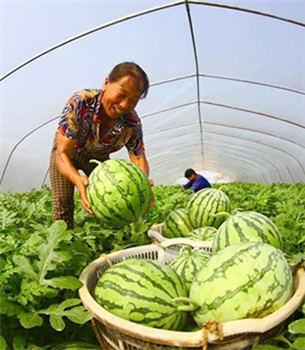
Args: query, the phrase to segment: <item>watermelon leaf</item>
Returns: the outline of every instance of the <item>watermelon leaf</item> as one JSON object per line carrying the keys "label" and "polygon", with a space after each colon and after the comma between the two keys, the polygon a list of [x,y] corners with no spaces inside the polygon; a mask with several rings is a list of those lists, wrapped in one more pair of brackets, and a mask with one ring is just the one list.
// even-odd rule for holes
{"label": "watermelon leaf", "polygon": [[297,337],[293,343],[293,349],[300,350],[305,350],[305,337],[298,337],[298,339]]}
{"label": "watermelon leaf", "polygon": [[49,308],[39,311],[39,315],[40,314],[50,315],[50,323],[52,327],[58,331],[62,331],[65,327],[65,324],[62,317],[66,317],[75,323],[82,324],[88,321],[92,318],[92,315],[88,312],[86,310],[83,306],[75,306],[81,303],[80,299],[68,299],[64,301],[60,304],[52,304]]}
{"label": "watermelon leaf", "polygon": [[52,314],[50,316],[50,323],[53,328],[58,331],[60,331],[64,330],[65,326],[65,322],[63,320],[61,316]]}
{"label": "watermelon leaf", "polygon": [[38,315],[37,313],[29,312],[27,313],[22,313],[18,314],[18,317],[22,326],[27,329],[30,328],[36,327],[37,326],[41,326],[43,323],[43,318]]}
{"label": "watermelon leaf", "polygon": [[0,349],[5,350],[7,349],[7,344],[3,336],[0,335]]}
{"label": "watermelon leaf", "polygon": [[304,318],[291,322],[288,327],[288,331],[292,334],[305,334],[305,318]]}
{"label": "watermelon leaf", "polygon": [[39,279],[40,283],[42,283],[48,271],[54,269],[56,265],[52,264],[56,257],[57,259],[57,255],[54,251],[59,245],[62,241],[67,241],[71,239],[71,235],[66,229],[66,224],[63,220],[58,220],[53,224],[47,232],[47,243],[43,243],[43,244],[39,246],[39,256],[40,260],[37,265],[39,268]]}
{"label": "watermelon leaf", "polygon": [[43,280],[43,282],[47,285],[51,286],[55,288],[62,289],[66,289],[75,290],[81,287],[82,285],[82,283],[76,277],[72,276],[63,276],[59,277],[55,277],[51,279]]}
{"label": "watermelon leaf", "polygon": [[13,349],[16,350],[25,350],[26,346],[26,338],[22,336],[15,336],[13,339]]}
{"label": "watermelon leaf", "polygon": [[18,266],[18,267],[25,275],[34,280],[38,281],[38,276],[37,274],[34,270],[28,258],[24,256],[18,255],[14,255],[13,258],[14,263]]}

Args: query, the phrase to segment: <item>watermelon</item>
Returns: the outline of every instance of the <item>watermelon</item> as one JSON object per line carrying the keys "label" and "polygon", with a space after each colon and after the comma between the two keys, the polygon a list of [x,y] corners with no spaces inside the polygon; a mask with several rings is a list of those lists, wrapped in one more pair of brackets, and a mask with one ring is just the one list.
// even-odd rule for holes
{"label": "watermelon", "polygon": [[194,228],[210,226],[217,228],[225,221],[227,216],[231,211],[231,206],[230,201],[227,195],[219,189],[209,188],[205,188],[193,194],[188,204],[188,207],[190,220]]}
{"label": "watermelon", "polygon": [[246,212],[238,212],[225,221],[219,228],[214,236],[213,245],[213,252],[216,252],[232,244],[244,241],[258,241],[267,243],[277,248],[282,249],[282,239],[278,229],[274,223],[265,215],[252,211]]}
{"label": "watermelon", "polygon": [[89,184],[87,187],[87,197],[94,213],[104,227],[111,228],[119,228],[136,221],[137,219],[145,214],[149,208],[152,197],[152,191],[148,179],[141,169],[129,161],[119,159],[117,160],[108,160],[102,163],[98,162],[98,166],[93,170],[89,177]]}
{"label": "watermelon", "polygon": [[139,259],[131,258],[111,266],[102,276],[99,280],[95,289],[95,298],[106,310],[118,316],[127,320],[147,326],[152,327],[170,330],[182,330],[186,323],[187,315],[186,311],[178,311],[179,304],[172,300],[178,297],[186,297],[188,293],[185,283],[171,267],[161,262],[145,259]]}
{"label": "watermelon", "polygon": [[200,249],[193,249],[188,246],[183,246],[180,250],[179,255],[169,264],[178,274],[185,282],[185,283],[189,291],[195,275],[202,267],[210,257],[211,257],[212,253],[208,251]]}
{"label": "watermelon", "polygon": [[169,213],[165,219],[163,227],[163,232],[162,232],[164,236],[169,238],[182,237],[187,236],[193,229],[192,225],[190,221],[188,210],[185,208],[180,208],[174,210]]}
{"label": "watermelon", "polygon": [[225,322],[247,318],[261,318],[275,311],[285,304],[291,297],[293,289],[293,281],[291,271],[288,263],[283,255],[282,251],[268,244],[260,242],[241,242],[225,248],[212,256],[195,277],[190,290],[190,300],[193,305],[197,305],[196,310],[192,313],[197,324],[201,327],[207,320],[216,319],[221,322]]}
{"label": "watermelon", "polygon": [[187,237],[193,240],[206,241],[212,241],[217,230],[216,228],[209,226],[205,226],[207,227],[202,227],[195,229],[192,231],[190,233]]}

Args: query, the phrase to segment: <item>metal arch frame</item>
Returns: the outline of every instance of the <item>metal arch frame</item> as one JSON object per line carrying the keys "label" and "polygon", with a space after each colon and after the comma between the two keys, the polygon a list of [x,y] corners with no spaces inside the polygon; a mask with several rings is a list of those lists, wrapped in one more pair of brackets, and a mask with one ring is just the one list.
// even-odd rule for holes
{"label": "metal arch frame", "polygon": [[5,175],[8,165],[13,154],[17,147],[28,137],[33,133],[41,128],[46,125],[59,118],[61,116],[59,115],[55,117],[54,117],[39,125],[33,129],[25,135],[15,144],[10,153],[4,167],[1,177],[0,181],[0,185],[1,185]]}
{"label": "metal arch frame", "polygon": [[[257,165],[259,165],[259,164],[248,159],[242,159],[239,157],[231,154],[228,156],[226,153],[225,157],[222,153],[219,158],[219,156],[218,155],[218,159],[223,160],[221,159],[226,159],[229,157],[232,159],[235,159],[242,162],[244,164],[248,164],[248,167],[253,169],[253,171],[258,171],[259,176],[261,176],[264,181],[265,184],[272,183],[272,178],[268,172],[267,170],[266,173],[267,174],[264,174],[264,170],[266,170],[263,166],[260,166],[261,170],[258,169]],[[209,154],[213,154],[216,152],[209,152]],[[267,175],[269,179],[268,181],[265,176],[266,175]]]}
{"label": "metal arch frame", "polygon": [[[210,78],[219,79],[237,82],[242,82],[242,83],[258,85],[273,88],[287,91],[300,94],[305,95],[305,91],[297,89],[295,89],[284,86],[257,81],[239,78],[236,78],[228,76],[219,75],[203,73],[199,73],[199,76],[205,78]],[[196,76],[196,74],[190,74],[182,76],[181,76],[161,81],[160,81],[150,84],[150,88],[153,87],[164,84],[186,79],[191,78]]]}
{"label": "metal arch frame", "polygon": [[[217,123],[212,123],[212,122],[208,124],[211,124],[221,126],[223,127],[237,129],[241,129],[256,133],[260,133],[271,137],[277,137],[273,135],[272,134],[263,132],[259,132],[256,130],[244,128],[231,126],[232,125],[228,125]],[[297,162],[304,175],[305,175],[305,170],[303,166],[298,160],[297,158],[294,158]],[[289,142],[294,143],[289,140],[285,140]],[[270,144],[269,146],[271,147]],[[207,132],[206,130],[205,132]]]}
{"label": "metal arch frame", "polygon": [[[204,104],[213,105],[219,107],[232,109],[244,112],[251,113],[265,117],[275,119],[286,123],[290,123],[298,127],[305,128],[302,124],[295,123],[288,120],[271,115],[252,110],[246,109],[218,103],[207,101],[199,100],[199,105],[200,103]],[[57,115],[59,116],[54,117],[34,128],[17,142],[11,151],[7,160],[3,171],[1,177],[0,181],[0,185],[1,185],[9,163],[12,156],[17,147],[29,136],[36,131],[46,125],[55,120],[61,116]],[[174,106],[157,111],[150,113],[145,114],[140,118],[146,118],[158,114],[180,108],[196,104],[198,103],[197,101],[190,102]],[[304,148],[304,147],[290,140],[283,138],[279,136],[271,135],[273,136],[295,144],[299,146]],[[202,122],[208,124],[213,124],[217,125],[217,123],[206,121]],[[202,128],[200,129],[201,137],[201,142],[203,142]],[[223,126],[230,126],[223,124]],[[170,129],[175,129],[174,127]],[[250,131],[255,131],[254,129]],[[303,171],[305,173],[304,168]]]}
{"label": "metal arch frame", "polygon": [[[176,173],[181,170],[181,167],[177,167],[168,169],[164,171],[163,171],[162,167],[161,169],[159,169],[159,167],[156,169],[158,170],[161,170],[163,175],[167,174]],[[230,171],[226,172],[229,174],[232,179],[236,178],[236,173],[240,174],[241,173],[244,178],[247,179],[248,179],[248,176],[247,176],[245,171],[239,168],[238,167],[238,171],[233,175]],[[160,176],[158,174],[157,176],[153,178],[156,178],[157,181]],[[212,163],[216,163],[216,164],[218,163],[214,162]]]}
{"label": "metal arch frame", "polygon": [[[264,169],[267,169],[264,164],[268,164],[273,170],[277,175],[280,182],[283,182],[282,177],[278,169],[273,163],[269,162],[265,159],[265,158],[261,157],[259,159],[263,162],[255,161],[253,159],[253,162]],[[232,147],[232,144],[231,147],[226,149],[226,155],[231,153],[231,155],[233,155],[237,157],[242,161],[245,159],[239,156],[242,152],[238,147],[239,146]],[[211,146],[216,148],[225,149],[225,144],[222,142],[212,142]],[[254,153],[262,153],[261,151],[255,150],[248,148],[245,149],[249,149]],[[268,170],[267,171],[269,174]]]}
{"label": "metal arch frame", "polygon": [[204,104],[231,109],[254,114],[265,117],[273,119],[287,123],[305,129],[305,126],[301,124],[292,121],[279,117],[269,114],[253,110],[219,103],[210,101],[202,100],[197,101],[199,102],[196,101],[189,102],[178,105],[177,105],[160,110],[153,112],[144,114],[140,117],[143,119],[148,117],[154,115],[180,108],[192,105],[199,103],[200,104]]}
{"label": "metal arch frame", "polygon": [[[68,39],[67,40],[53,46],[33,57],[16,67],[0,78],[0,82],[28,64],[48,53],[58,48],[92,33],[127,20],[132,19],[149,13],[180,5],[185,4],[188,17],[192,40],[196,69],[197,91],[197,102],[201,136],[202,150],[202,156],[203,154],[203,142],[200,103],[200,94],[199,77],[204,76],[208,77],[208,75],[200,75],[197,54],[196,46],[190,10],[189,4],[203,5],[245,12],[287,22],[296,25],[305,27],[304,23],[293,20],[283,17],[259,11],[232,6],[214,3],[210,3],[199,1],[184,0],[160,6],[126,16],[89,30]],[[31,134],[43,126],[59,117],[56,117],[35,128],[29,133],[24,136],[13,148],[7,161],[0,180],[0,186],[2,182],[10,159],[15,150],[21,142]],[[252,83],[249,81],[232,78],[222,78],[225,79]],[[303,93],[292,89],[284,88],[285,89],[299,93]],[[262,83],[259,85],[271,86],[271,84]],[[215,76],[209,75],[209,77],[219,78],[219,76]]]}
{"label": "metal arch frame", "polygon": [[[268,147],[284,154],[288,157],[293,159],[300,168],[300,169],[304,174],[305,176],[305,172],[303,170],[302,166],[297,158],[296,158],[291,154],[279,148],[277,148],[273,146],[266,143],[262,143],[258,141],[254,140],[245,139],[241,137],[238,137],[223,133],[212,131],[214,132],[208,131],[203,132],[207,134],[212,134],[219,135],[244,141],[245,141],[258,144],[264,147]],[[190,132],[192,133],[189,133],[169,138],[167,138],[167,140],[181,137],[193,134],[195,132]],[[190,124],[185,124],[175,128],[176,129],[194,125],[196,125],[196,123],[188,123]],[[295,182],[288,166],[285,163],[285,166],[293,182]],[[156,143],[160,143],[160,141],[154,141],[149,144],[151,145]],[[270,154],[270,156],[271,156],[278,160],[279,159],[275,156]],[[153,134],[158,132],[153,132],[146,135],[150,135]],[[159,130],[158,133],[163,131],[164,130]]]}
{"label": "metal arch frame", "polygon": [[[216,132],[212,131],[214,132],[205,131],[205,133],[214,135],[223,136],[239,140],[246,141],[251,143],[255,143],[264,147],[268,147],[285,154],[286,156],[290,157],[295,161],[296,161],[299,166],[297,159],[290,154],[280,149],[274,147],[270,145],[253,140],[250,140],[234,136],[222,133]],[[281,158],[279,158],[272,154],[272,156],[269,152],[268,154],[278,161],[281,162],[286,169],[293,183],[296,181],[294,180],[289,167],[284,163],[282,163]],[[248,148],[252,149],[253,148],[247,147]],[[258,151],[257,148],[256,151]]]}
{"label": "metal arch frame", "polygon": [[300,128],[301,128],[305,129],[305,126],[301,124],[279,117],[269,114],[256,111],[239,107],[213,102],[204,100],[200,100],[200,103],[204,104],[209,105],[226,108],[254,114],[260,116],[266,117],[272,119],[273,119],[284,122],[284,123],[291,124]]}
{"label": "metal arch frame", "polygon": [[[280,139],[287,142],[295,145],[303,149],[304,149],[304,147],[293,141],[289,139],[270,133],[256,130],[257,129],[251,129],[238,126],[228,125],[228,124],[205,121],[205,124],[214,125],[231,128],[249,131],[252,132],[258,133],[276,138]],[[305,170],[303,167],[304,172],[305,174]]]}
{"label": "metal arch frame", "polygon": [[189,0],[189,3],[198,5],[202,5],[214,7],[224,8],[226,9],[239,11],[253,14],[267,17],[278,20],[284,21],[292,24],[301,26],[305,27],[305,23],[293,20],[283,17],[263,12],[255,10],[252,10],[235,6],[221,4],[205,2],[201,1]]}
{"label": "metal arch frame", "polygon": [[[55,50],[64,45],[105,28],[125,21],[131,19],[157,11],[172,7],[177,6],[185,4],[189,12],[189,4],[202,5],[227,9],[244,12],[256,15],[268,17],[276,20],[280,20],[292,24],[305,27],[305,23],[304,23],[280,16],[275,15],[268,13],[239,7],[221,4],[198,1],[190,0],[185,0],[183,1],[179,1],[152,8],[147,10],[142,11],[126,16],[120,18],[106,23],[79,34],[57,44],[43,51],[29,59],[17,66],[0,78],[0,82],[8,77],[12,74],[28,64],[45,55],[50,52]],[[191,18],[189,17],[189,18],[191,22]]]}
{"label": "metal arch frame", "polygon": [[[248,164],[248,168],[249,166],[252,170],[251,174],[255,174],[254,178],[259,179],[257,178],[262,178],[264,183],[268,183],[263,174],[252,164]],[[245,167],[245,163],[248,163],[241,160],[237,158],[237,159],[233,157],[233,160],[235,164],[239,164],[240,167],[245,168],[246,171],[248,169],[246,168]],[[219,163],[222,164],[222,168],[224,164],[232,164],[232,158],[230,158],[230,162],[228,162],[228,158],[225,158]],[[162,168],[167,165],[161,164],[160,165],[155,167],[155,169],[157,169],[162,170]],[[191,156],[187,159],[191,159],[195,157],[196,156]],[[209,152],[207,154],[209,155],[213,153]]]}
{"label": "metal arch frame", "polygon": [[[260,153],[264,153],[261,150],[255,149],[248,147],[241,148],[241,147],[235,144],[231,144],[232,147],[229,149],[227,149],[228,153],[235,156],[241,160],[242,162],[244,158],[238,156],[242,151],[242,149],[248,149],[252,152],[262,154]],[[262,166],[264,169],[264,164],[262,163],[266,163],[271,166],[277,175],[281,182],[283,182],[283,180],[281,174],[278,170],[278,169],[273,163],[269,162],[268,161],[265,157],[260,157],[259,159],[263,161],[261,163],[257,161],[255,162],[258,166]],[[219,141],[214,142],[213,140],[213,142],[209,142],[212,146],[221,147],[226,143]],[[180,153],[179,150],[185,147],[178,147],[172,152],[170,153],[175,154],[178,149],[178,154]],[[275,159],[279,162],[283,164],[280,164],[285,167],[285,164],[284,164],[278,159],[272,155],[268,156]],[[201,144],[197,143],[192,145],[193,146],[197,146]],[[289,171],[288,173],[292,182],[294,182],[290,175]]]}
{"label": "metal arch frame", "polygon": [[188,18],[190,31],[191,35],[192,44],[195,63],[196,76],[197,96],[197,110],[199,123],[200,133],[201,150],[202,166],[203,166],[204,153],[203,132],[202,119],[201,115],[200,100],[200,89],[199,64],[196,45],[193,26],[188,0],[185,0],[185,4]]}
{"label": "metal arch frame", "polygon": [[0,82],[8,77],[12,74],[30,63],[52,51],[53,51],[69,43],[91,34],[98,31],[116,24],[144,15],[157,11],[172,7],[183,4],[185,1],[179,1],[172,3],[152,8],[129,15],[120,18],[106,23],[79,34],[57,44],[43,51],[29,59],[23,63],[17,66],[0,78]]}
{"label": "metal arch frame", "polygon": [[[159,173],[161,171],[163,175],[165,171],[163,170],[165,165],[164,164],[160,164],[156,166],[155,165],[154,170],[155,170]],[[248,176],[246,171],[242,171],[242,172],[246,179],[247,177],[249,180],[249,176]],[[243,162],[241,166],[237,161],[237,163],[239,168],[243,168]],[[178,166],[173,169],[177,170],[182,168]],[[170,169],[165,172],[169,173],[172,172],[172,169]],[[217,160],[212,162],[218,164]],[[228,173],[228,174],[232,174],[229,170]],[[194,158],[192,157],[188,158],[190,159]],[[156,178],[157,180],[158,178],[158,174]],[[232,176],[230,177],[236,177],[234,176],[230,175]],[[224,164],[223,162],[222,165]],[[185,170],[184,168],[183,170]]]}

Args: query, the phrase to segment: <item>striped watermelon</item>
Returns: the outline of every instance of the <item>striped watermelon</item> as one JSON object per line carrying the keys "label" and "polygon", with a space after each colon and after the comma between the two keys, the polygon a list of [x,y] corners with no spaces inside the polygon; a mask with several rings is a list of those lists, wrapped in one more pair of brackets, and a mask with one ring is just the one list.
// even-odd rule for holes
{"label": "striped watermelon", "polygon": [[200,249],[193,249],[189,246],[185,246],[181,248],[178,256],[169,264],[178,274],[185,282],[186,285],[189,291],[191,286],[191,285],[195,275],[202,267],[210,257],[211,257],[212,253],[208,251]]}
{"label": "striped watermelon", "polygon": [[281,250],[275,248],[268,244],[260,242],[242,242],[230,246],[220,251],[212,256],[195,277],[190,292],[190,299],[193,304],[200,306],[192,313],[197,324],[201,327],[207,320],[216,319],[221,322],[226,322],[246,318],[261,318],[273,312],[281,307],[290,299],[293,289],[293,282],[290,268]]}
{"label": "striped watermelon", "polygon": [[151,260],[132,258],[113,265],[104,273],[98,282],[95,291],[95,298],[106,310],[120,317],[133,322],[152,327],[170,330],[181,330],[185,326],[187,313],[182,311],[178,311],[178,304],[172,300],[178,297],[186,297],[188,294],[185,283],[171,267],[160,262]]}
{"label": "striped watermelon", "polygon": [[244,241],[258,241],[267,243],[277,248],[282,249],[282,239],[278,229],[274,223],[265,215],[252,211],[246,212],[239,212],[233,215],[222,224],[217,231],[213,241],[213,252],[216,252],[230,245]]}
{"label": "striped watermelon", "polygon": [[[226,220],[226,215],[231,212],[231,206],[230,201],[226,194],[219,189],[209,188],[205,188],[195,193],[191,198],[188,204],[189,214],[191,222],[194,228],[210,226],[217,228]],[[220,214],[224,212],[224,215]]]}
{"label": "striped watermelon", "polygon": [[192,225],[190,221],[188,210],[185,208],[180,208],[172,211],[168,214],[164,222],[163,229],[163,235],[169,238],[182,237],[187,236],[193,228]]}
{"label": "striped watermelon", "polygon": [[141,169],[129,161],[120,159],[118,160],[108,160],[98,165],[92,172],[89,177],[89,184],[87,188],[87,196],[93,211],[100,221],[103,226],[111,228],[119,228],[135,221],[144,214],[148,210],[152,197],[152,191],[148,179]]}
{"label": "striped watermelon", "polygon": [[187,237],[193,240],[206,241],[212,241],[214,237],[217,230],[215,227],[207,226],[206,227],[202,227],[195,229],[192,231],[190,233]]}

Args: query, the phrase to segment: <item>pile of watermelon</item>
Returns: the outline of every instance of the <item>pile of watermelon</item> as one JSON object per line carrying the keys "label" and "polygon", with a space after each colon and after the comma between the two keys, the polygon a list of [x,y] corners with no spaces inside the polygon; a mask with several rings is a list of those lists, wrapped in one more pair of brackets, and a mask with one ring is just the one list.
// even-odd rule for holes
{"label": "pile of watermelon", "polygon": [[169,330],[186,330],[186,321],[191,318],[200,329],[207,320],[216,319],[220,322],[225,322],[247,318],[261,318],[280,308],[291,298],[293,291],[293,280],[290,267],[281,249],[282,241],[279,231],[274,223],[267,216],[254,212],[241,212],[232,210],[229,198],[222,190],[210,188],[199,191],[192,196],[186,208],[177,209],[170,213],[164,222],[163,234],[170,238],[177,237],[188,237],[193,239],[212,240],[212,253],[203,249],[195,249],[185,246],[169,265],[158,261],[136,258],[125,260],[110,267],[102,276],[98,282],[95,291],[95,298],[106,310],[127,320],[147,326]]}

